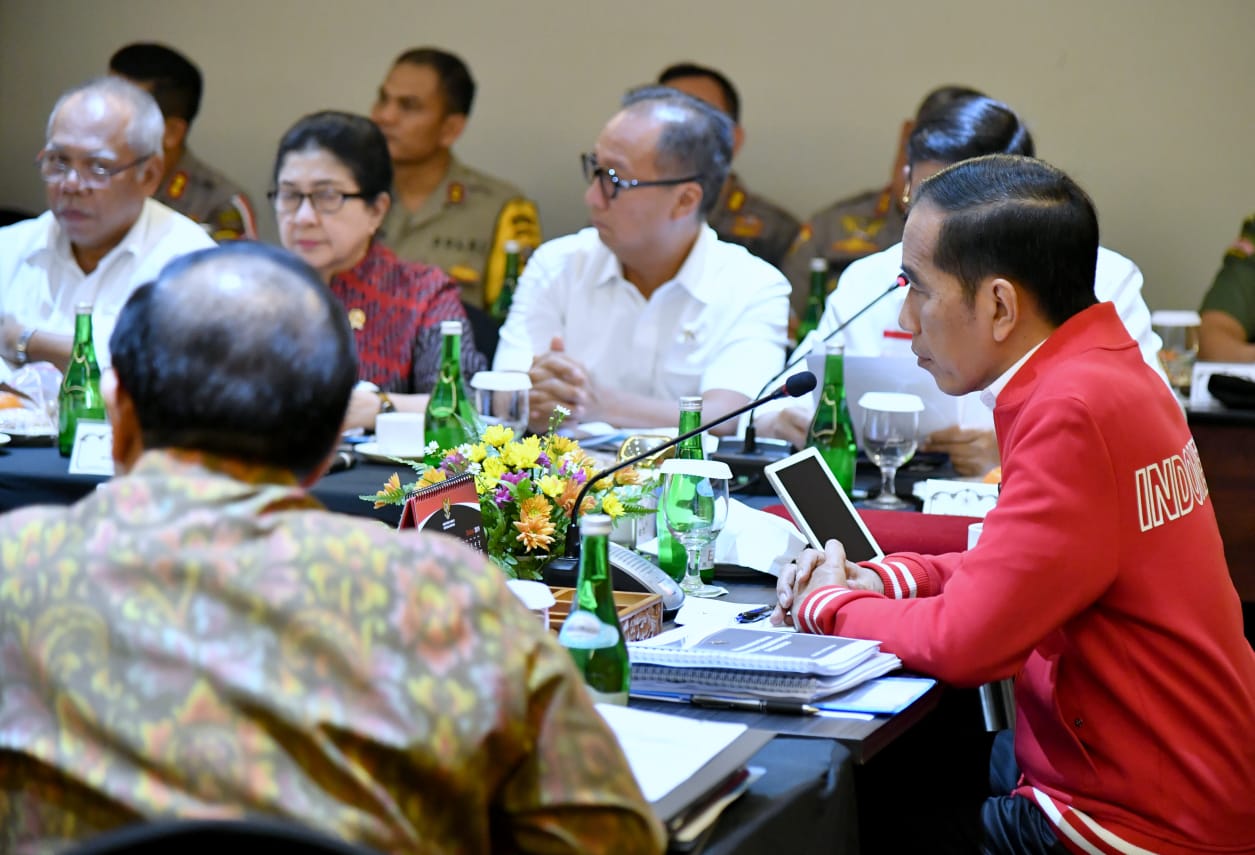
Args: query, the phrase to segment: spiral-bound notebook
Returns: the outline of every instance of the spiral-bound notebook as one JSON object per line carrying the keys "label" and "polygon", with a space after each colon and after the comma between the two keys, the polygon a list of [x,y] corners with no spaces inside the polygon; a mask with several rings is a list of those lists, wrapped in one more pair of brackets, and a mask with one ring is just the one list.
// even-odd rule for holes
{"label": "spiral-bound notebook", "polygon": [[832,676],[841,674],[873,656],[879,650],[879,641],[729,627],[712,630],[679,628],[642,641],[627,644],[631,664],[650,664],[676,667],[729,669]]}
{"label": "spiral-bound notebook", "polygon": [[847,690],[901,667],[901,662],[894,654],[875,653],[860,664],[839,675],[818,675],[769,671],[674,667],[633,662],[631,668],[631,688],[633,692],[673,695],[711,694],[722,696],[786,700],[807,703]]}

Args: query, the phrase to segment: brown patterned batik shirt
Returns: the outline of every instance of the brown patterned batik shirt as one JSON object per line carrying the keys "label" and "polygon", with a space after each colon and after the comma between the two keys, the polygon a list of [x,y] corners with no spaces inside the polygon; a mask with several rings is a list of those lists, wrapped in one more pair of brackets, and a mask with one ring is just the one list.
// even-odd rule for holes
{"label": "brown patterned batik shirt", "polygon": [[451,539],[397,533],[374,521],[328,513],[283,474],[182,452],[148,452],[135,467],[70,508],[28,508],[0,517],[0,852],[50,852],[111,827],[161,815],[201,816],[276,815],[391,853],[656,852],[663,840],[614,739],[586,697],[568,656],[509,592],[493,566]]}

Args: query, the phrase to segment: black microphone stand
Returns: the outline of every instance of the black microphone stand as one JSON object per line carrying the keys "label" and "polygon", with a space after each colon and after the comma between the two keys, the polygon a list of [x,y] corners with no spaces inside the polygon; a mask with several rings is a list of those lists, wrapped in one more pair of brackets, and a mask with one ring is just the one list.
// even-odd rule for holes
{"label": "black microphone stand", "polygon": [[798,377],[809,377],[809,382],[791,383],[766,398],[757,398],[734,410],[684,433],[665,443],[622,461],[589,477],[577,496],[571,511],[571,521],[567,529],[564,554],[554,558],[542,570],[543,581],[547,584],[574,588],[577,577],[580,550],[579,535],[579,518],[584,500],[594,484],[627,467],[682,443],[767,402],[781,397],[805,394],[813,389],[816,381],[812,373]]}
{"label": "black microphone stand", "polygon": [[[739,446],[733,440],[722,441],[718,450],[711,458],[728,464],[737,479],[743,479],[738,490],[752,492],[761,487],[761,472],[766,466],[793,453],[796,449],[785,440],[771,439],[761,440],[765,448],[760,448],[752,413]],[[909,284],[903,275],[899,275],[890,287],[870,301],[854,314],[818,341],[816,345],[826,344],[879,302],[899,288]],[[805,351],[794,354],[781,371],[765,384],[759,395],[787,374],[813,352],[815,344]]]}

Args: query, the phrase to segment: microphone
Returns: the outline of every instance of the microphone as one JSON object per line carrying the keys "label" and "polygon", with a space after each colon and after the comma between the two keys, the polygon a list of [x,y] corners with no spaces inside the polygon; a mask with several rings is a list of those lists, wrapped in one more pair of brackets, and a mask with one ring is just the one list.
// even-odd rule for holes
{"label": "microphone", "polygon": [[656,447],[617,463],[589,477],[577,496],[571,512],[571,522],[567,529],[565,555],[552,559],[543,569],[543,579],[546,584],[573,587],[578,566],[579,548],[579,517],[583,503],[593,484],[625,468],[682,443],[767,402],[785,397],[799,397],[810,393],[817,386],[817,378],[809,371],[790,376],[773,391],[676,437]]}
{"label": "microphone", "polygon": [[[781,440],[767,440],[771,447],[767,451],[760,450],[754,422],[755,414],[751,413],[739,450],[730,443],[721,443],[720,449],[712,458],[729,464],[736,474],[754,474],[768,463],[787,456],[793,447]],[[900,273],[889,288],[882,292],[817,342],[821,345],[827,343],[850,326],[857,319],[899,288],[907,286],[910,282]],[[809,349],[794,354],[781,371],[766,384],[760,394],[808,357],[814,348],[813,344]]]}

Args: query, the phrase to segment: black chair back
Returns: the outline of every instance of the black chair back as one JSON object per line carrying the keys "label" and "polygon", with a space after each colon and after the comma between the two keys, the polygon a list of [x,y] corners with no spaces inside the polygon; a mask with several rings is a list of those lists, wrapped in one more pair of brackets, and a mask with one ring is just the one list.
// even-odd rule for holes
{"label": "black chair back", "polygon": [[330,837],[321,832],[293,824],[265,818],[248,818],[228,821],[169,819],[127,826],[88,839],[65,851],[62,855],[164,855],[177,852],[181,855],[284,855],[379,855],[372,850]]}

